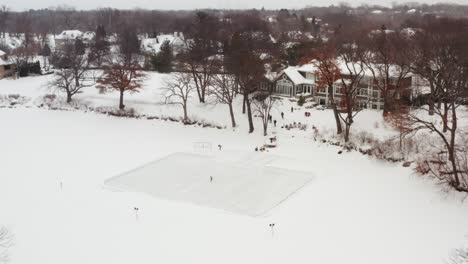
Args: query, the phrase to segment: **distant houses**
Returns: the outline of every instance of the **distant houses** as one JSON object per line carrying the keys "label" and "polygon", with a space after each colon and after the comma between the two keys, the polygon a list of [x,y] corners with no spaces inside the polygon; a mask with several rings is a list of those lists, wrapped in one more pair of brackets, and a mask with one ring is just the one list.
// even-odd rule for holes
{"label": "distant houses", "polygon": [[183,33],[179,32],[174,32],[174,34],[161,34],[153,37],[147,38],[142,38],[141,41],[142,50],[151,53],[155,54],[160,52],[161,47],[164,42],[168,41],[171,47],[174,54],[177,54],[181,52],[186,48],[186,44]]}
{"label": "distant houses", "polygon": [[6,53],[5,52],[0,50],[0,79],[2,79],[6,77],[13,76],[16,71],[16,64],[8,58]]}
{"label": "distant houses", "polygon": [[[306,64],[302,66],[291,66],[282,70],[272,82],[272,93],[280,96],[293,97],[305,96],[313,98],[316,103],[322,105],[329,106],[330,92],[327,87],[319,87],[317,84],[318,72],[316,66],[312,64]],[[366,72],[358,85],[358,91],[356,96],[357,102],[359,108],[379,109],[383,109],[384,101],[380,89],[374,83],[373,76]],[[421,78],[416,75],[410,75],[401,81],[400,97],[403,97],[410,101],[418,94],[414,91],[419,91],[423,84]],[[346,81],[346,76],[345,74],[334,83],[333,92],[333,96],[338,105],[343,95],[343,85],[342,80]],[[347,72],[343,70],[342,72]]]}
{"label": "distant houses", "polygon": [[55,36],[55,48],[58,49],[63,49],[67,43],[73,42],[79,39],[80,40],[87,46],[92,42],[95,36],[95,32],[91,31],[81,32],[83,31],[77,30],[63,30],[59,35]]}
{"label": "distant houses", "polygon": [[79,30],[66,30],[64,31],[55,37],[55,44],[56,49],[62,49],[69,43],[78,39],[81,39],[83,35],[83,33]]}

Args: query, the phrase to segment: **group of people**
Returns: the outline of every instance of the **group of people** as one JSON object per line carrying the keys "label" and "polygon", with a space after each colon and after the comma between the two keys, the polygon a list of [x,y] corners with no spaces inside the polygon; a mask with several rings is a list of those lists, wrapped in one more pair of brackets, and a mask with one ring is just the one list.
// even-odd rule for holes
{"label": "group of people", "polygon": [[302,130],[306,131],[305,130],[307,129],[307,125],[305,124],[300,123],[302,122],[295,123],[297,122],[294,122],[290,124],[287,124],[281,127],[282,128],[284,128],[288,130],[293,129],[297,129],[295,128]]}
{"label": "group of people", "polygon": [[[274,128],[275,127],[277,126],[277,122],[276,118],[274,121],[271,114],[270,116],[269,114],[268,119],[269,122],[274,124]],[[281,112],[281,118],[284,119],[284,112]],[[291,109],[293,109],[292,107]]]}

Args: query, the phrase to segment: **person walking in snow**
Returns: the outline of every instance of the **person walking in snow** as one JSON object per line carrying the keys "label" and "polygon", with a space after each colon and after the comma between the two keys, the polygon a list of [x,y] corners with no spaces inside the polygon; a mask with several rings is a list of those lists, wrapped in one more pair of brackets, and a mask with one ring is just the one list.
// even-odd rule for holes
{"label": "person walking in snow", "polygon": [[213,180],[213,176],[210,176],[210,184]]}
{"label": "person walking in snow", "polygon": [[293,113],[294,108],[292,106],[291,109],[291,113]]}
{"label": "person walking in snow", "polygon": [[221,144],[220,144],[218,144],[218,147],[221,152],[222,146]]}
{"label": "person walking in snow", "polygon": [[274,120],[274,127],[276,127],[277,122],[278,121]]}
{"label": "person walking in snow", "polygon": [[284,119],[284,114],[285,113],[281,112],[281,118]]}

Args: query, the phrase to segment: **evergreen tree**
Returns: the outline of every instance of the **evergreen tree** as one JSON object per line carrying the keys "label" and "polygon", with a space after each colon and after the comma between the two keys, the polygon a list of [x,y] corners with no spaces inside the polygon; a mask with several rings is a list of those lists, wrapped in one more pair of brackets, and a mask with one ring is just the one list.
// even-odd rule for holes
{"label": "evergreen tree", "polygon": [[86,54],[85,53],[85,49],[86,49],[85,45],[81,39],[76,39],[75,41],[75,45],[76,53],[80,55]]}
{"label": "evergreen tree", "polygon": [[172,71],[172,65],[173,55],[172,48],[170,45],[169,41],[165,41],[161,46],[160,50],[158,54],[152,56],[151,61],[154,70],[155,70],[162,73],[167,73]]}

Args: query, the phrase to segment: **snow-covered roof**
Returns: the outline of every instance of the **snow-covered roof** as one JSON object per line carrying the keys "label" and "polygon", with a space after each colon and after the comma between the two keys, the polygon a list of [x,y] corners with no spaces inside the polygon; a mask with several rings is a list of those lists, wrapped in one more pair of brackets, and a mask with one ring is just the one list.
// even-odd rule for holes
{"label": "snow-covered roof", "polygon": [[21,46],[22,42],[22,38],[20,37],[12,36],[8,33],[6,33],[5,36],[0,38],[0,41],[3,46],[7,47],[12,50],[17,48],[17,47]]}
{"label": "snow-covered roof", "polygon": [[175,35],[168,34],[164,35],[159,35],[155,38],[143,38],[141,41],[141,46],[142,44],[144,50],[146,51],[158,53],[159,52],[161,47],[164,42],[169,41],[170,45],[174,47],[180,47],[185,46],[185,43],[183,39],[184,38],[182,33],[177,33],[177,32],[173,34]]}
{"label": "snow-covered roof", "polygon": [[431,88],[428,86],[417,86],[413,88],[413,94],[418,95],[426,95],[431,93]]}
{"label": "snow-covered roof", "polygon": [[4,56],[6,53],[4,51],[0,50],[0,56]]}
{"label": "snow-covered roof", "polygon": [[[307,72],[303,70],[299,70],[302,68],[300,67],[295,67],[291,66],[281,71],[295,84],[293,85],[306,84],[314,84],[314,81],[306,78],[300,73],[300,71]],[[279,77],[283,75],[280,73],[277,78],[278,79]]]}
{"label": "snow-covered roof", "polygon": [[65,40],[75,39],[79,37],[82,37],[83,33],[79,30],[67,30],[63,31],[58,36],[57,34],[56,39],[60,39]]}
{"label": "snow-covered roof", "polygon": [[82,34],[82,38],[85,40],[90,41],[93,39],[94,39],[95,35],[95,32],[91,31],[87,31]]}
{"label": "snow-covered roof", "polygon": [[9,59],[6,59],[0,58],[0,65],[11,65],[15,63],[11,60]]}

